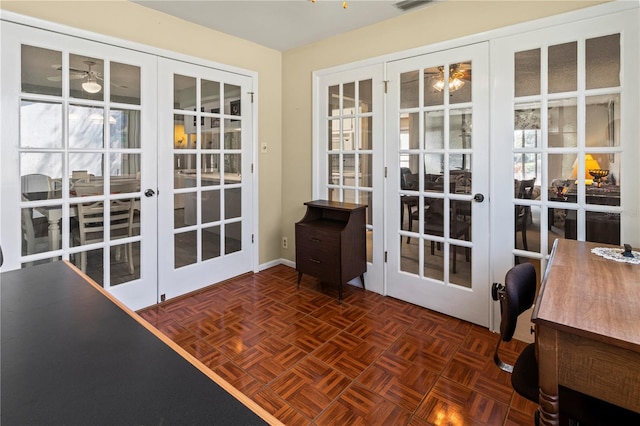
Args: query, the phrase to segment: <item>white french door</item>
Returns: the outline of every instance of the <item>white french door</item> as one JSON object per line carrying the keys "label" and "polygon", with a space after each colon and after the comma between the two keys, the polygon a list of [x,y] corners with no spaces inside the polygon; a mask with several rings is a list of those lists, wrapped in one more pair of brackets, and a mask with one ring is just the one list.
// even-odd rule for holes
{"label": "white french door", "polygon": [[146,54],[34,28],[2,22],[2,133],[1,137],[2,185],[1,231],[6,270],[63,259],[72,261],[96,282],[134,310],[156,303],[156,199],[142,196],[144,188],[156,188],[156,57]]}
{"label": "white french door", "polygon": [[319,184],[314,192],[314,197],[336,201],[360,204],[366,204],[367,270],[365,276],[366,288],[379,293],[383,292],[384,251],[383,246],[383,101],[384,85],[382,64],[328,75],[318,78],[318,122],[315,126],[318,132],[314,156],[317,160],[315,171],[315,179]]}
{"label": "white french door", "polygon": [[[505,195],[494,202],[494,228],[501,231],[492,234],[496,276],[500,277],[516,262],[532,262],[542,278],[555,239],[573,239],[619,245],[626,243],[636,247],[640,244],[640,224],[637,213],[640,209],[638,186],[640,175],[638,164],[640,157],[638,112],[640,107],[639,93],[638,26],[639,14],[637,9],[500,39],[493,42],[493,59],[495,110],[493,122],[495,148],[492,157],[496,177],[493,192]],[[532,194],[526,195],[517,188],[526,180],[534,181]]]}
{"label": "white french door", "polygon": [[158,258],[160,299],[171,298],[252,270],[253,266],[253,204],[252,79],[246,76],[181,62],[160,58],[159,63],[159,111],[158,206]]}
{"label": "white french door", "polygon": [[51,261],[69,260],[134,311],[253,269],[252,77],[189,64],[102,43],[3,21],[0,25],[2,48],[2,130],[0,150],[2,187],[0,213],[0,228],[4,261],[3,271]]}
{"label": "white french door", "polygon": [[391,62],[386,66],[389,85],[387,100],[386,160],[388,171],[386,185],[385,217],[388,255],[387,276],[387,294],[394,297],[484,326],[489,324],[489,154],[488,42]]}

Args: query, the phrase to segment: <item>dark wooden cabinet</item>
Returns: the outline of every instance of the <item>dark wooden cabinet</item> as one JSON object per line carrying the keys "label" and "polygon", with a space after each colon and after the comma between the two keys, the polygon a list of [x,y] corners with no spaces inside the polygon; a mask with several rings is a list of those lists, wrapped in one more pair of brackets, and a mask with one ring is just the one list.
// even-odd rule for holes
{"label": "dark wooden cabinet", "polygon": [[363,275],[366,270],[366,228],[365,219],[366,205],[322,200],[306,201],[307,210],[306,214],[295,226],[296,250],[296,268],[298,272],[298,288],[303,273],[317,277],[320,281],[337,284],[339,291],[339,300],[342,301],[342,285],[354,278],[359,276],[364,290],[364,279]]}

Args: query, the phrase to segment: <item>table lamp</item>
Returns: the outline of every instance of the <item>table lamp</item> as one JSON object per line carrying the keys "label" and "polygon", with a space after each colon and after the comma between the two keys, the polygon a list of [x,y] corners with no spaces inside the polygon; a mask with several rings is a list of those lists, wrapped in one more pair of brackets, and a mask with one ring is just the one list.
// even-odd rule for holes
{"label": "table lamp", "polygon": [[[593,180],[588,170],[600,169],[600,166],[597,160],[593,158],[592,154],[585,154],[585,167],[584,171],[585,185],[593,185]],[[578,172],[578,158],[574,161],[571,177],[572,179],[576,179],[576,184],[578,184],[578,178],[577,180]]]}

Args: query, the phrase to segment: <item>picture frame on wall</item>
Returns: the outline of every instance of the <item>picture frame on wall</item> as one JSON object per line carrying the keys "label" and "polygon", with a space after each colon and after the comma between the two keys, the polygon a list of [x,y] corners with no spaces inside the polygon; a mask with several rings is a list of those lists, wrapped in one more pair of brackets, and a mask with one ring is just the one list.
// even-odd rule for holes
{"label": "picture frame on wall", "polygon": [[[219,128],[220,126],[220,118],[218,117],[212,117],[211,120],[211,128]],[[214,108],[209,111],[214,114],[219,114],[220,110],[219,108]]]}
{"label": "picture frame on wall", "polygon": [[237,116],[241,115],[241,101],[239,100],[235,100],[237,101],[231,101],[230,104],[230,114],[233,115],[237,115]]}

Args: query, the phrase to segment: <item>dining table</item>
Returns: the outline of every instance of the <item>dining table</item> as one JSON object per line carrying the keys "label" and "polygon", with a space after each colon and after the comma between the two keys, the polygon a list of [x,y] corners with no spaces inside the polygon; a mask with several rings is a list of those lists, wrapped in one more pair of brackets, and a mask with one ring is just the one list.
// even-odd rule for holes
{"label": "dining table", "polygon": [[[60,244],[61,230],[60,225],[63,215],[62,192],[59,188],[49,191],[31,192],[23,193],[24,200],[29,201],[60,200],[60,204],[52,204],[42,205],[34,207],[36,211],[45,217],[48,223],[48,231],[49,251],[60,250]],[[76,200],[81,197],[102,195],[104,191],[104,180],[101,178],[95,178],[88,180],[77,180],[71,181],[70,190],[70,196],[72,200]],[[110,184],[110,193],[115,194],[133,192],[139,192],[140,188],[140,183],[138,179],[134,178],[120,177],[116,179],[112,178]],[[69,203],[69,219],[77,216],[76,203]],[[140,202],[139,197],[134,200],[134,208],[140,210]]]}

